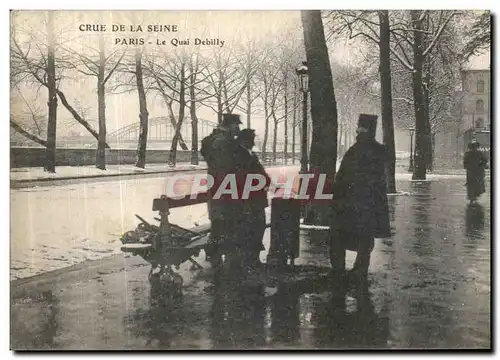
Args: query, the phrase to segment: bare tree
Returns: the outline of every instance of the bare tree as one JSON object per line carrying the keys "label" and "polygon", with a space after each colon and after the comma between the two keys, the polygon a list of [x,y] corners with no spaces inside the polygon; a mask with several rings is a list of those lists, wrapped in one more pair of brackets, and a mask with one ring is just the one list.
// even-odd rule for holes
{"label": "bare tree", "polygon": [[339,158],[343,156],[348,147],[353,144],[353,135],[355,131],[358,113],[371,111],[375,107],[375,100],[379,101],[381,95],[377,94],[375,98],[371,93],[378,91],[375,89],[376,75],[372,75],[372,65],[365,62],[360,62],[355,65],[332,62],[332,75],[334,80],[338,114],[338,146]]}
{"label": "bare tree", "polygon": [[[413,81],[424,81],[423,67],[426,57],[431,56],[450,22],[459,12],[443,10],[438,12],[424,11],[419,12],[417,18],[415,13],[410,12],[410,16],[404,11],[393,12],[394,19],[389,27],[389,31],[392,38],[389,48],[391,55],[408,71],[412,74]],[[424,85],[420,84],[413,84],[414,107],[416,123],[416,137],[414,179],[426,179],[426,170],[430,164],[432,155],[429,119],[426,115],[425,95],[420,96],[420,89]],[[374,19],[375,11],[340,11],[330,14],[334,20],[330,30],[333,35],[347,31],[349,38],[361,37],[380,45],[380,32],[376,28],[381,24]],[[422,61],[422,74],[419,74],[421,64],[415,64],[415,60]],[[425,21],[430,16],[435,16],[436,21]],[[415,36],[419,44],[415,46]],[[409,55],[413,51],[413,57]]]}
{"label": "bare tree", "polygon": [[390,157],[387,170],[387,177],[386,175],[388,193],[396,193],[395,170],[395,165],[396,159],[395,154],[394,127],[392,105],[392,88],[391,73],[390,50],[390,23],[388,10],[381,10],[379,13],[379,29],[380,33],[379,37],[380,77],[381,108],[383,132],[383,141]]}
{"label": "bare tree", "polygon": [[245,79],[244,86],[244,92],[245,96],[241,99],[243,103],[241,107],[238,102],[235,108],[246,113],[246,124],[247,128],[251,128],[251,117],[254,112],[253,107],[254,102],[260,97],[260,88],[255,77],[260,67],[264,65],[270,53],[269,47],[253,39],[242,43],[241,47],[238,52],[234,55],[238,63],[240,70],[238,75]]}
{"label": "bare tree", "polygon": [[47,146],[46,138],[47,122],[47,115],[38,104],[37,99],[26,99],[18,85],[15,85],[11,90],[11,102],[10,125],[14,132],[11,136],[11,142],[24,143],[27,139],[45,147]]}
{"label": "bare tree", "polygon": [[[322,20],[320,11],[315,10],[301,11],[301,16],[303,27],[304,41],[309,72],[309,79],[311,99],[311,114],[313,125],[310,159],[311,169],[314,173],[326,174],[326,185],[331,187],[336,171],[337,149],[337,106],[334,91],[330,64]],[[311,213],[319,223],[327,223],[327,209],[320,206],[313,206],[316,210]]]}
{"label": "bare tree", "polygon": [[222,113],[232,113],[238,105],[247,87],[247,76],[244,75],[239,64],[239,59],[230,51],[225,51],[217,50],[217,53],[214,54],[210,63],[202,72],[205,82],[208,86],[203,87],[200,91],[200,95],[204,98],[202,104],[212,109],[217,115],[219,125],[222,121]]}
{"label": "bare tree", "polygon": [[185,93],[186,91],[186,60],[182,59],[181,63],[179,64],[180,68],[180,77],[179,82],[180,86],[179,95],[179,111],[177,125],[175,129],[175,133],[172,140],[171,149],[169,155],[169,163],[175,167],[176,161],[176,157],[177,145],[184,118],[186,103]]}
{"label": "bare tree", "polygon": [[[269,122],[272,117],[274,121],[274,128],[277,129],[278,122],[282,119],[276,116],[277,107],[279,100],[279,96],[283,86],[280,76],[281,70],[277,61],[269,61],[266,65],[261,66],[256,76],[258,82],[258,86],[261,88],[260,97],[262,99],[264,111],[264,118],[265,124],[264,135],[262,143],[261,154],[262,160],[266,162],[267,145],[269,134]],[[276,148],[275,141],[274,139],[273,152],[275,155]]]}
{"label": "bare tree", "polygon": [[143,49],[136,47],[135,52],[135,73],[139,102],[139,119],[140,123],[138,144],[136,156],[136,162],[135,166],[141,168],[145,168],[148,130],[148,118],[149,114],[147,108],[146,94],[145,90],[143,77],[142,54]]}
{"label": "bare tree", "polygon": [[[85,75],[96,77],[97,82],[98,124],[99,131],[97,148],[96,153],[96,167],[102,170],[106,169],[105,157],[106,139],[106,85],[109,80],[121,62],[126,52],[116,50],[112,52],[107,56],[105,50],[105,44],[104,33],[98,34],[98,50],[88,45],[86,48],[85,54],[81,52],[76,52],[76,55],[80,61],[80,66],[77,66],[77,70],[81,73]],[[95,57],[86,52],[97,53]]]}
{"label": "bare tree", "polygon": [[[207,71],[208,63],[204,64],[200,61],[200,57],[198,53],[181,52],[174,55],[169,55],[160,51],[156,57],[150,57],[146,64],[147,76],[151,81],[150,89],[155,91],[160,95],[167,107],[169,115],[170,122],[174,129],[174,134],[172,139],[171,150],[169,157],[169,164],[175,165],[178,144],[184,150],[188,149],[182,137],[181,130],[185,120],[185,107],[189,107],[189,111],[191,119],[191,160],[193,164],[198,164],[198,119],[196,113],[197,107],[204,101],[213,96],[206,91]],[[174,115],[177,108],[178,115]]]}
{"label": "bare tree", "polygon": [[[169,122],[165,125],[168,127],[170,125],[174,130],[174,135],[178,126],[178,120],[174,112],[174,101],[177,105],[180,103],[179,92],[177,85],[180,80],[178,71],[175,71],[176,60],[163,56],[163,61],[160,61],[160,56],[155,57],[150,57],[146,62],[147,76],[152,80],[149,89],[157,92],[164,101],[164,103],[167,108]],[[189,150],[180,132],[177,137],[177,142],[180,146],[182,150]]]}
{"label": "bare tree", "polygon": [[44,165],[44,170],[48,172],[55,173],[56,159],[56,140],[57,118],[57,106],[56,83],[55,58],[54,20],[54,15],[52,11],[48,11],[48,18],[47,26],[48,42],[47,65],[47,71],[48,103],[48,116],[46,150],[46,161]]}
{"label": "bare tree", "polygon": [[199,154],[198,145],[199,141],[198,136],[198,118],[196,112],[196,107],[197,103],[196,98],[196,83],[199,67],[199,58],[198,54],[190,57],[189,68],[190,76],[189,91],[190,95],[189,104],[191,120],[191,164],[198,165],[199,161]]}
{"label": "bare tree", "polygon": [[[39,27],[30,27],[17,18],[17,12],[12,12],[11,51],[12,77],[16,84],[23,83],[35,83],[55,94],[60,99],[62,104],[84,128],[98,140],[98,134],[86,120],[81,117],[68,101],[65,94],[60,88],[61,82],[64,78],[63,73],[75,67],[71,54],[64,50],[63,44],[56,42],[54,38],[60,38],[65,30],[60,26],[55,30],[53,17],[55,12],[48,12],[45,18],[42,12],[39,16],[41,21],[45,23],[47,29],[53,31],[40,32]],[[49,111],[49,117],[55,113],[57,108],[57,98],[49,97],[53,112]],[[57,127],[50,122],[51,134]],[[47,139],[49,145],[55,144],[55,140]]]}

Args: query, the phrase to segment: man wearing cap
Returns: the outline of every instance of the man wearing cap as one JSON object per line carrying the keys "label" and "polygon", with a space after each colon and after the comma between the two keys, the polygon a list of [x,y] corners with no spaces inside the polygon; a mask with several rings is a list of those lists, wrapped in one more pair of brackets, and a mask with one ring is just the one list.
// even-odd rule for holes
{"label": "man wearing cap", "polygon": [[[255,153],[252,150],[255,145],[255,131],[251,129],[243,129],[237,137],[237,141],[239,145],[236,152],[237,170],[238,197],[242,205],[242,216],[236,238],[236,244],[242,268],[248,276],[256,271],[260,264],[259,255],[261,251],[265,250],[262,241],[266,226],[265,208],[268,207],[267,190],[271,184],[271,180]],[[253,179],[251,184],[258,188],[256,177],[259,177],[262,187],[258,190],[249,191],[245,195],[245,185],[250,185],[248,179]]]}
{"label": "man wearing cap", "polygon": [[223,196],[219,199],[213,199],[221,183],[227,175],[236,173],[236,166],[235,153],[238,145],[235,138],[240,131],[239,127],[241,123],[240,116],[235,114],[223,114],[222,123],[208,136],[202,140],[201,153],[207,163],[208,169],[208,175],[214,179],[214,184],[209,190],[208,212],[211,223],[211,234],[209,244],[206,248],[207,257],[214,268],[218,268],[222,263],[222,254],[230,255],[231,250],[232,236],[235,232],[237,212],[235,206],[238,205]]}
{"label": "man wearing cap", "polygon": [[385,174],[385,166],[388,159],[388,154],[386,148],[375,140],[377,121],[377,115],[360,114],[358,124],[356,142],[346,153],[342,161],[333,186],[333,200],[332,204],[330,258],[333,272],[343,278],[345,274],[345,249],[356,251],[357,255],[351,274],[365,285],[367,278],[371,252],[374,247],[374,238],[390,237],[390,227]]}
{"label": "man wearing cap", "polygon": [[468,199],[472,203],[476,201],[478,197],[482,195],[485,191],[485,172],[488,162],[486,158],[480,150],[479,152],[480,145],[475,139],[467,145],[469,150],[465,153],[463,163],[466,170],[467,192]]}

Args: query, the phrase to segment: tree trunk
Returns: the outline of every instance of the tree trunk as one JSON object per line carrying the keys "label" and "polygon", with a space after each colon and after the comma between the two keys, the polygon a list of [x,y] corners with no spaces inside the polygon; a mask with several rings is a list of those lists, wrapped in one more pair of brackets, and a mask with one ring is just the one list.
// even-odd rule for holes
{"label": "tree trunk", "polygon": [[185,97],[185,63],[182,63],[181,66],[180,89],[179,94],[179,114],[174,136],[172,141],[171,148],[169,155],[169,164],[175,166],[176,162],[176,154],[178,141],[181,133],[181,130],[184,119],[185,108],[186,104]]}
{"label": "tree trunk", "polygon": [[423,78],[425,79],[423,86],[424,113],[425,115],[426,137],[426,147],[424,152],[425,156],[426,169],[432,171],[433,159],[433,147],[431,131],[430,116],[430,96],[431,98],[430,90],[432,86],[431,61],[429,55],[424,59],[425,69]]}
{"label": "tree trunk", "polygon": [[[309,72],[309,86],[311,94],[311,114],[313,125],[310,159],[311,169],[314,173],[326,174],[325,188],[331,189],[336,170],[337,152],[337,108],[334,91],[328,51],[325,39],[323,24],[320,10],[303,10],[301,15],[304,37],[304,41]],[[324,224],[328,223],[328,208],[322,204],[314,205],[314,210],[312,215],[318,223]]]}
{"label": "tree trunk", "polygon": [[195,165],[199,165],[198,142],[198,119],[196,113],[196,99],[195,92],[196,74],[193,64],[191,60],[190,67],[191,77],[190,92],[190,105],[191,127],[191,138],[192,136],[191,143],[191,164]]}
{"label": "tree trunk", "polygon": [[297,83],[295,80],[294,82],[293,104],[293,109],[292,130],[292,142],[291,146],[292,156],[292,164],[295,164],[295,155],[296,135],[297,115]]}
{"label": "tree trunk", "polygon": [[273,134],[272,153],[272,157],[273,165],[277,165],[276,164],[277,156],[276,158],[277,152],[277,135],[278,125],[278,121],[275,113],[273,109],[272,113],[274,126],[273,129]]}
{"label": "tree trunk", "polygon": [[284,164],[287,165],[288,140],[288,85],[287,72],[285,72],[284,81],[284,147],[283,152]]}
{"label": "tree trunk", "polygon": [[144,88],[142,68],[142,54],[140,48],[136,48],[135,53],[135,61],[136,83],[138,91],[139,100],[139,104],[140,114],[139,113],[140,124],[138,144],[136,155],[136,162],[135,166],[141,168],[145,168],[146,160],[147,139],[148,133],[148,114],[145,90]]}
{"label": "tree trunk", "polygon": [[219,72],[218,84],[217,99],[217,107],[218,123],[219,125],[222,124],[223,105],[222,94],[223,89],[222,86],[222,75],[220,71]]}
{"label": "tree trunk", "polygon": [[222,119],[223,110],[222,97],[221,95],[217,95],[217,105],[218,113],[217,111],[218,123],[219,125],[222,124],[223,117]]}
{"label": "tree trunk", "polygon": [[105,156],[106,140],[106,130],[105,107],[105,68],[106,62],[104,44],[104,39],[103,35],[99,35],[99,62],[97,83],[98,103],[98,113],[99,135],[96,154],[96,166],[98,169],[105,170],[106,168]]}
{"label": "tree trunk", "polygon": [[44,170],[51,173],[55,173],[56,159],[56,139],[57,117],[57,100],[56,85],[55,62],[54,17],[54,11],[48,11],[48,20],[47,27],[48,45],[47,68],[48,98],[48,112],[46,157],[44,166]]}
{"label": "tree trunk", "polygon": [[429,168],[432,172],[434,168],[435,154],[435,148],[436,134],[437,133],[433,132],[431,134],[431,152]]}
{"label": "tree trunk", "polygon": [[268,138],[269,126],[269,121],[268,106],[266,98],[264,101],[265,122],[265,129],[261,152],[262,156],[262,161],[266,163],[266,150]]}
{"label": "tree trunk", "polygon": [[251,96],[251,88],[250,79],[248,75],[247,76],[247,84],[246,88],[247,102],[247,110],[246,108],[247,114],[247,128],[250,129],[251,129],[251,101],[252,103]]}
{"label": "tree trunk", "polygon": [[414,161],[413,180],[426,180],[426,163],[425,159],[426,137],[425,110],[424,97],[422,85],[423,65],[424,59],[422,47],[422,20],[419,20],[421,12],[420,10],[411,10],[411,17],[414,28],[413,34],[414,42],[413,46],[414,58],[413,83],[415,117],[416,121],[415,138],[415,150]]}
{"label": "tree trunk", "polygon": [[[99,140],[99,135],[86,120],[83,119],[78,113],[69,103],[64,93],[58,89],[56,89],[56,92],[60,99],[63,106],[70,112],[74,119],[80,123],[98,142]],[[110,148],[110,147],[106,142],[105,146],[106,148]]]}
{"label": "tree trunk", "polygon": [[[164,95],[163,97],[169,113],[169,116],[170,124],[174,130],[174,133],[177,126],[177,121],[176,121],[172,106],[173,100],[168,99],[168,96]],[[188,147],[183,139],[182,134],[179,134],[179,138],[178,143],[182,150],[186,151],[187,149],[188,151]],[[166,125],[168,129],[168,122]]]}
{"label": "tree trunk", "polygon": [[380,40],[379,44],[380,58],[380,66],[379,70],[380,74],[381,94],[381,112],[382,118],[383,140],[389,155],[389,161],[386,170],[386,175],[387,189],[388,193],[396,193],[395,170],[395,163],[396,161],[394,135],[394,127],[392,105],[392,90],[391,75],[390,52],[390,27],[388,10],[379,10],[380,30]]}
{"label": "tree trunk", "polygon": [[338,126],[339,126],[338,129],[338,156],[340,159],[343,155],[343,152],[344,146],[342,142],[343,140],[345,143],[344,129],[343,124],[341,121]]}
{"label": "tree trunk", "polygon": [[19,125],[14,121],[11,118],[10,123],[10,125],[14,130],[28,139],[45,147],[47,147],[47,141],[38,137],[38,136],[31,134],[25,130]]}
{"label": "tree trunk", "polygon": [[[224,103],[225,112],[227,113],[231,113],[229,102],[228,92],[227,87],[226,81],[225,81],[221,84],[223,85]],[[221,75],[222,77],[222,72]]]}

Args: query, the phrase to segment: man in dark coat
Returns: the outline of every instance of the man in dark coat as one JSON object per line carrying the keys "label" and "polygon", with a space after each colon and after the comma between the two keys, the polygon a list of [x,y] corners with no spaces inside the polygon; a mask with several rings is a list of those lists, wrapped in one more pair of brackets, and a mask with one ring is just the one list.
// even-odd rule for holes
{"label": "man in dark coat", "polygon": [[479,149],[480,145],[477,141],[473,141],[468,145],[469,151],[466,152],[464,156],[464,167],[467,172],[467,195],[471,203],[475,201],[481,195],[485,192],[485,172],[488,162],[486,158]]}
{"label": "man in dark coat", "polygon": [[358,123],[356,143],[346,152],[334,182],[333,191],[330,255],[332,267],[339,274],[343,276],[345,269],[345,250],[358,251],[352,274],[357,276],[360,280],[366,280],[370,261],[370,256],[374,246],[374,238],[390,237],[390,227],[385,174],[385,165],[388,160],[386,148],[375,140],[377,115],[360,114]]}
{"label": "man in dark coat", "polygon": [[[259,258],[259,253],[264,249],[262,241],[266,226],[265,209],[268,205],[267,190],[271,183],[271,180],[259,160],[257,156],[252,150],[255,144],[255,131],[251,129],[244,129],[240,133],[237,139],[239,146],[236,151],[237,173],[238,197],[242,204],[242,216],[236,239],[242,266],[247,273],[256,270],[260,263]],[[250,175],[260,176],[265,185],[259,190],[255,190],[248,193],[248,199],[244,197],[245,184],[249,185],[247,178]],[[253,179],[252,185],[257,185],[257,179]]]}
{"label": "man in dark coat", "polygon": [[208,169],[207,173],[214,179],[214,185],[210,188],[209,193],[208,210],[211,223],[211,232],[209,244],[206,248],[207,258],[212,264],[213,268],[218,268],[222,263],[222,254],[228,255],[231,251],[234,240],[235,229],[238,227],[237,218],[238,212],[236,208],[237,204],[228,200],[226,195],[221,196],[220,199],[213,199],[221,183],[228,174],[235,174],[237,169],[237,164],[235,158],[236,149],[238,145],[235,139],[240,130],[239,129],[241,122],[239,115],[231,114],[223,114],[223,121],[211,134],[202,140],[201,153],[207,163]]}

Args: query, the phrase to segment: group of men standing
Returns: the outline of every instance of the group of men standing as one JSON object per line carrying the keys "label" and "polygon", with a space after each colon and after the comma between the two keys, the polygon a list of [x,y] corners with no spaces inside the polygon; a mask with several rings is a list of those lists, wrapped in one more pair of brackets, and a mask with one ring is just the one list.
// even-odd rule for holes
{"label": "group of men standing", "polygon": [[[203,139],[201,151],[208,165],[208,173],[214,180],[214,184],[209,191],[209,216],[212,228],[210,242],[206,250],[208,258],[214,268],[220,269],[222,265],[222,255],[225,255],[224,266],[229,266],[232,274],[251,273],[260,266],[259,254],[263,249],[262,240],[266,225],[264,209],[268,206],[267,189],[271,182],[258,158],[251,150],[254,145],[255,133],[252,129],[239,130],[241,122],[238,114],[224,114],[221,124],[207,137]],[[390,237],[389,211],[386,194],[385,167],[388,157],[384,146],[378,143],[375,139],[377,116],[361,114],[358,121],[357,143],[349,149],[342,162],[333,187],[334,196],[331,208],[331,238],[330,251],[332,267],[343,273],[345,268],[345,249],[357,251],[358,255],[353,271],[363,279],[367,274],[375,237]],[[235,173],[240,193],[247,174],[259,174],[266,177],[266,185],[262,190],[250,193],[249,199],[233,200],[230,195],[217,198],[213,196],[226,176]]]}
{"label": "group of men standing", "polygon": [[[203,139],[202,143],[201,152],[208,166],[208,175],[214,179],[213,185],[209,190],[209,197],[208,206],[211,225],[211,234],[209,243],[206,249],[207,257],[214,269],[229,268],[231,274],[250,274],[256,271],[260,265],[259,254],[264,249],[262,241],[266,226],[265,209],[268,205],[267,194],[267,189],[270,184],[270,180],[258,158],[252,150],[255,144],[255,132],[251,129],[240,130],[241,121],[239,115],[233,114],[223,114],[222,122],[210,135]],[[241,193],[248,174],[258,174],[264,176],[266,184],[262,190],[250,192],[247,199],[242,199]],[[235,200],[231,195],[224,195],[214,198],[215,194],[228,175],[235,177],[238,190],[238,196]]]}
{"label": "group of men standing", "polygon": [[[223,264],[222,257],[225,256],[224,267],[228,266],[232,274],[250,274],[260,267],[259,253],[264,249],[262,241],[266,226],[265,209],[268,205],[267,190],[271,182],[256,154],[251,151],[254,146],[255,134],[254,130],[248,129],[240,130],[240,115],[224,114],[220,125],[207,137],[203,139],[201,151],[208,165],[208,173],[215,181],[209,192],[209,217],[211,221],[211,238],[206,250],[207,256],[214,269],[221,269]],[[364,283],[367,278],[371,252],[374,247],[374,238],[385,238],[391,236],[385,169],[389,158],[386,148],[375,140],[377,121],[377,115],[360,114],[358,121],[356,142],[345,154],[335,178],[333,186],[333,197],[330,209],[330,257],[332,270],[344,279],[349,279],[351,274]],[[486,165],[486,159],[477,149],[477,144],[472,144],[464,159],[464,166],[467,170],[467,184],[469,199],[473,201],[484,192],[484,169]],[[264,176],[266,184],[261,190],[250,192],[248,199],[241,196],[248,174]],[[237,201],[230,195],[214,196],[227,175],[235,176],[238,189]],[[357,257],[353,268],[348,274],[345,269],[345,250],[357,251]]]}

